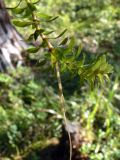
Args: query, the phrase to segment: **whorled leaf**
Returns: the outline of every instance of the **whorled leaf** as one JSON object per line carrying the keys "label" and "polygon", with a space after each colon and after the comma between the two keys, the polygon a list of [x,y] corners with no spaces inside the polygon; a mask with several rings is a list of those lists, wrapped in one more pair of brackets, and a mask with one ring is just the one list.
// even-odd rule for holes
{"label": "whorled leaf", "polygon": [[101,55],[103,56],[98,57],[95,61],[88,65],[83,65],[83,67],[78,70],[78,73],[80,77],[82,83],[85,80],[89,82],[91,85],[92,86],[94,85],[97,80],[98,84],[99,82],[102,83],[103,83],[105,79],[108,80],[108,78],[107,74],[111,73],[113,71],[113,67],[109,64],[108,63],[106,60],[106,56],[105,55]]}
{"label": "whorled leaf", "polygon": [[[70,40],[69,40],[68,44],[64,44],[57,47],[58,54],[62,54],[62,55],[65,59],[66,55],[67,57],[72,53],[75,42],[74,36],[73,38],[72,36]],[[63,39],[64,43],[65,43],[65,42]],[[63,42],[62,41],[62,43],[63,43]],[[67,42],[66,41],[66,43],[67,43]]]}
{"label": "whorled leaf", "polygon": [[21,7],[13,9],[12,8],[12,12],[16,14],[20,14],[24,12],[26,10],[25,6],[24,8],[19,8]]}
{"label": "whorled leaf", "polygon": [[14,19],[13,21],[13,25],[14,24],[19,27],[26,27],[31,25],[33,23],[29,21],[25,21],[19,20]]}
{"label": "whorled leaf", "polygon": [[46,20],[49,20],[53,17],[49,15],[44,13],[38,12],[37,11],[36,15],[38,18]]}

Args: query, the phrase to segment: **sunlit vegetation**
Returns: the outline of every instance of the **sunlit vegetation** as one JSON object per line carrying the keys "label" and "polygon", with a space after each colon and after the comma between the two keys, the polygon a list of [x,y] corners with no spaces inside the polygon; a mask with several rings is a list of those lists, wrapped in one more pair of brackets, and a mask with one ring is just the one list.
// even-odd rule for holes
{"label": "sunlit vegetation", "polygon": [[[16,69],[8,74],[0,73],[0,157],[3,160],[8,160],[20,158],[25,159],[39,160],[40,158],[38,153],[39,151],[53,142],[53,138],[58,139],[61,135],[62,122],[64,121],[59,103],[59,97],[55,70],[56,62],[59,62],[61,71],[60,70],[65,100],[66,117],[71,121],[77,121],[80,125],[83,136],[86,143],[83,143],[79,149],[80,154],[86,155],[92,160],[119,160],[120,158],[120,100],[120,74],[119,70],[120,52],[120,2],[116,0],[80,0],[70,1],[72,0],[55,0],[42,0],[38,3],[33,5],[34,0],[31,5],[27,6],[25,0],[24,1],[16,8],[8,10],[12,17],[11,21],[18,30],[29,45],[28,54],[23,56],[25,62],[25,66]],[[19,2],[16,0],[5,0],[6,6],[11,8],[16,6]],[[54,47],[53,51],[49,53],[50,49],[47,43],[39,37],[44,34]],[[34,11],[37,17],[40,21],[39,28],[35,28],[34,20],[31,13]]]}

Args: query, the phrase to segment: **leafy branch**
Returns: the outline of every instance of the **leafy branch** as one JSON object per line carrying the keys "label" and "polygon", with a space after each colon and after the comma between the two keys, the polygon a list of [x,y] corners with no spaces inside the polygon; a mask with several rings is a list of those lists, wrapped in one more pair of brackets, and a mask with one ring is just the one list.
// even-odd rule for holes
{"label": "leafy branch", "polygon": [[[61,78],[61,71],[65,71],[68,70],[74,75],[79,75],[80,77],[81,82],[87,81],[89,82],[91,87],[93,88],[95,83],[100,84],[98,83],[103,83],[104,81],[109,79],[108,74],[112,72],[112,67],[106,60],[105,54],[98,57],[93,61],[88,64],[85,64],[85,55],[81,56],[81,45],[76,52],[74,49],[75,41],[73,37],[69,38],[67,37],[62,40],[57,46],[54,46],[50,41],[50,39],[56,39],[61,38],[66,31],[66,29],[59,34],[58,36],[54,37],[47,37],[54,31],[50,31],[50,32],[46,34],[46,30],[39,25],[43,22],[51,23],[50,22],[55,20],[59,17],[58,16],[54,17],[51,16],[46,14],[37,12],[37,8],[36,5],[29,0],[25,0],[27,5],[22,8],[22,7],[17,6],[13,11],[15,14],[19,14],[21,19],[23,20],[14,19],[13,22],[16,26],[21,27],[25,27],[32,26],[34,32],[30,35],[28,39],[34,39],[35,41],[41,37],[43,45],[44,46],[48,48],[50,54],[49,55],[52,66],[56,70],[56,74],[58,83],[59,96],[60,102],[60,106],[62,111],[65,124],[67,124],[67,121],[65,113],[65,103]],[[33,53],[38,52],[42,45],[38,45],[40,46],[30,48],[26,51]],[[68,132],[70,143],[70,160],[72,156],[72,148],[71,139],[69,131]],[[78,57],[82,57],[81,59]]]}

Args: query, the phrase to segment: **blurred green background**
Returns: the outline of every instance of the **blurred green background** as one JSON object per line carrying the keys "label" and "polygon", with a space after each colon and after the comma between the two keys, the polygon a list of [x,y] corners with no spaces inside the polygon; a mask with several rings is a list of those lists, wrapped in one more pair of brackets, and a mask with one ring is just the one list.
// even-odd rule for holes
{"label": "blurred green background", "polygon": [[[76,49],[81,43],[83,47],[81,51],[87,55],[88,59],[93,58],[97,55],[105,53],[109,62],[113,65],[114,69],[110,77],[110,82],[102,85],[99,89],[97,88],[91,91],[86,83],[81,87],[78,76],[73,78],[72,77],[69,72],[62,75],[63,84],[66,101],[67,116],[70,120],[79,122],[82,127],[85,131],[85,137],[89,139],[88,144],[84,144],[80,149],[81,153],[89,155],[91,160],[120,160],[120,82],[119,84],[120,76],[119,66],[120,60],[120,0],[55,0],[41,0],[37,7],[40,12],[60,17],[56,20],[49,24],[43,23],[42,25],[49,30],[53,30],[57,33],[59,33],[66,28],[68,29],[67,35],[71,36],[74,35],[76,39]],[[61,131],[61,120],[59,117],[60,111],[58,102],[57,87],[57,83],[55,79],[55,75],[50,72],[45,71],[45,69],[40,66],[33,65],[32,67],[28,66],[23,68],[19,68],[10,75],[0,74],[0,84],[1,88],[0,93],[0,155],[3,160],[14,159],[19,155],[26,155],[26,159],[30,153],[32,156],[32,160],[38,160],[39,158],[35,153],[35,151],[46,146],[48,140],[54,137],[59,138]],[[30,35],[32,28],[28,30],[28,28],[24,29],[18,28],[17,29],[25,39]],[[5,0],[7,7],[14,7],[18,2],[18,0]],[[37,62],[40,52],[35,55],[30,55],[28,60]],[[11,17],[15,16],[10,10]],[[45,52],[43,49],[41,52]]]}

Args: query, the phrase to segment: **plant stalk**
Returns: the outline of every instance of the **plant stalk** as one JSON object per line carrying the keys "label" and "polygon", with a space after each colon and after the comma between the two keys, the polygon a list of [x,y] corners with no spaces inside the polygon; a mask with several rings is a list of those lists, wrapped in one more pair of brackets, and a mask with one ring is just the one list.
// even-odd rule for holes
{"label": "plant stalk", "polygon": [[[65,107],[65,102],[63,93],[63,89],[62,84],[60,70],[59,61],[56,61],[55,65],[57,80],[58,84],[59,96],[60,102],[60,106],[62,110],[63,118],[65,122],[66,127],[67,125],[67,121]],[[46,34],[45,36],[42,32],[40,35],[43,41],[46,43],[50,53],[53,54],[54,50],[54,48],[52,44],[51,44],[46,36]],[[38,24],[37,18],[34,11],[30,11],[32,12],[32,16],[36,30],[39,30],[40,28]],[[69,139],[70,149],[70,155],[69,160],[73,159],[72,158],[72,145],[71,138],[69,130],[67,130]],[[30,3],[29,0],[26,0],[27,3]]]}

